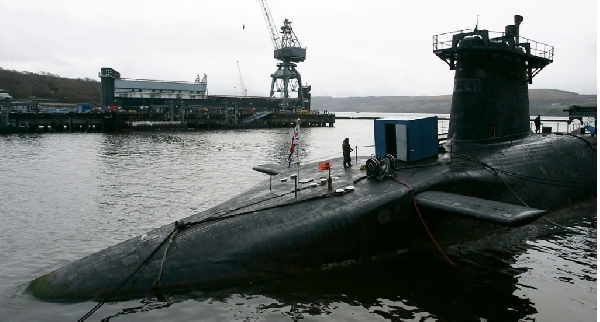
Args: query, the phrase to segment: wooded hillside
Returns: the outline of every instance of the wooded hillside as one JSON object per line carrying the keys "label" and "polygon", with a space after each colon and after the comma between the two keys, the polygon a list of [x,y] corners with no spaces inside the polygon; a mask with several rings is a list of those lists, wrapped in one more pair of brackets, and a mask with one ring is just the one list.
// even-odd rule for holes
{"label": "wooded hillside", "polygon": [[[71,103],[90,103],[94,106],[99,106],[101,102],[101,85],[99,81],[90,78],[78,79],[63,78],[58,75],[45,72],[36,73],[8,70],[0,68],[0,89],[4,89],[13,97],[14,101],[27,100],[33,98],[53,99],[58,102]],[[332,97],[312,96],[312,109],[321,110],[355,112],[425,113],[450,114],[452,95],[442,95],[440,96],[377,96],[336,98]],[[563,110],[572,105],[596,105],[598,95],[581,95],[576,93],[552,89],[530,89],[529,94],[531,115],[541,114],[546,115],[565,116]]]}
{"label": "wooded hillside", "polygon": [[101,86],[100,82],[90,78],[78,79],[63,78],[58,75],[44,72],[36,73],[8,70],[0,68],[0,89],[6,90],[13,98],[13,101],[21,101],[36,98],[52,99],[58,102],[71,103],[90,103],[95,106],[101,105]]}

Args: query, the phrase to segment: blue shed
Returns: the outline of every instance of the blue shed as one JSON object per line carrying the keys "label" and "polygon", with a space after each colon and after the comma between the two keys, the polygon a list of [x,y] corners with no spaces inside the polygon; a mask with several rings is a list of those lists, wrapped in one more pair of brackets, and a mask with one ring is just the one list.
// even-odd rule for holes
{"label": "blue shed", "polygon": [[76,112],[81,113],[85,113],[91,110],[91,104],[89,103],[76,103]]}
{"label": "blue shed", "polygon": [[407,162],[420,160],[438,155],[438,127],[437,116],[405,116],[407,117],[376,119],[374,123],[375,152],[377,156],[382,156],[387,154],[391,154],[401,161]]}

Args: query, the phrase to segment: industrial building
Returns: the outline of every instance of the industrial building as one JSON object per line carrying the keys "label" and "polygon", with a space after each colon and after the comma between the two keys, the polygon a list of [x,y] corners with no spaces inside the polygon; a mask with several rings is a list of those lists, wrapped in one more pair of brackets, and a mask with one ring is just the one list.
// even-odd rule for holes
{"label": "industrial building", "polygon": [[102,107],[111,110],[141,111],[155,113],[165,113],[172,109],[174,115],[179,115],[182,111],[181,106],[188,113],[196,114],[206,112],[221,114],[227,109],[233,109],[240,114],[270,111],[276,111],[298,112],[302,110],[310,110],[310,86],[302,87],[303,104],[283,106],[282,99],[273,97],[212,95],[207,95],[207,76],[196,78],[195,82],[167,81],[122,78],[119,72],[111,68],[102,68],[98,75],[101,79],[102,90],[101,95]]}

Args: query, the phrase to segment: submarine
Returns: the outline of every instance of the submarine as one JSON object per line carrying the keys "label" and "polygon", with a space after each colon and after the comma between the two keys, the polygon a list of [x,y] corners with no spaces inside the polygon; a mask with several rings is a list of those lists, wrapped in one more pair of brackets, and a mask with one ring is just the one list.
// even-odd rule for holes
{"label": "submarine", "polygon": [[429,252],[434,256],[445,255],[443,248],[501,230],[524,225],[546,218],[553,211],[596,196],[596,137],[571,134],[533,133],[530,127],[528,88],[534,76],[554,60],[554,47],[519,37],[519,27],[523,18],[517,15],[513,24],[500,33],[484,30],[463,31],[434,36],[433,53],[455,71],[449,130],[444,141],[439,142],[436,116],[374,120],[375,155],[355,157],[351,167],[342,167],[342,158],[295,165],[258,165],[252,169],[268,174],[269,179],[219,205],[87,256],[39,277],[29,283],[28,290],[35,297],[49,301],[103,301],[170,294],[192,289],[217,288],[244,283],[256,283],[290,275],[337,270],[350,266],[366,264],[408,252]]}

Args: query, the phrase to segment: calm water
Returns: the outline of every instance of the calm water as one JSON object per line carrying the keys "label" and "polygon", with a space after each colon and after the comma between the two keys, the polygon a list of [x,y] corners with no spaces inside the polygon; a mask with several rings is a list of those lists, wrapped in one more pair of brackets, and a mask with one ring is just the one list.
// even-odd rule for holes
{"label": "calm water", "polygon": [[[284,163],[293,129],[265,129],[261,130],[119,134],[43,134],[0,136],[0,321],[77,321],[97,303],[49,303],[36,300],[24,291],[29,281],[88,254],[215,205],[269,177],[250,169],[254,164]],[[581,233],[566,233],[542,223],[520,228],[446,250],[457,266],[450,266],[440,256],[416,254],[391,259],[376,266],[320,275],[294,277],[259,285],[250,285],[208,292],[193,292],[172,297],[163,302],[152,299],[108,303],[90,317],[90,321],[333,321],[596,321],[597,229],[596,200],[554,213],[555,220]],[[347,136],[362,156],[374,153],[372,120],[338,120],[334,128],[301,128],[301,159],[305,162],[341,156],[341,142]]]}

